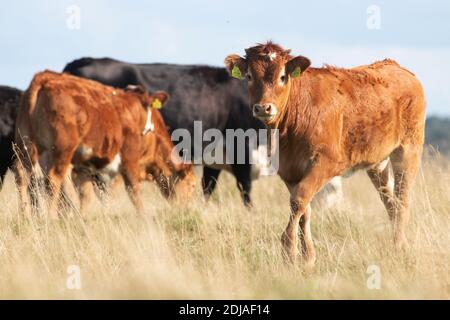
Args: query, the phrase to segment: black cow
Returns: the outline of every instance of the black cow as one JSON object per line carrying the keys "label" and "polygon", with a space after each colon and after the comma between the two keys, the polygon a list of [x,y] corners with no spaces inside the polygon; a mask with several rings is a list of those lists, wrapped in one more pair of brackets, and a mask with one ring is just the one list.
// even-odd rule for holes
{"label": "black cow", "polygon": [[22,91],[18,89],[6,86],[0,86],[0,189],[1,187],[8,169],[12,166],[14,153],[13,152],[12,144],[14,139],[15,122],[19,103],[22,95]]}
{"label": "black cow", "polygon": [[[131,64],[107,58],[100,59],[88,58],[81,58],[66,65],[63,71],[78,76],[95,80],[114,87],[124,88],[128,85],[143,85],[149,91],[163,90],[168,92],[171,98],[161,112],[171,134],[176,129],[184,128],[188,130],[193,137],[194,131],[194,121],[202,121],[202,131],[213,128],[219,129],[225,136],[225,129],[260,129],[265,128],[264,124],[252,115],[248,106],[247,88],[245,83],[231,78],[225,68],[221,68],[199,65],[147,64]],[[255,173],[248,160],[250,155],[246,154],[246,162],[242,164],[234,164],[227,166],[204,166],[202,182],[205,196],[207,199],[214,189],[221,169],[228,169],[236,178],[238,187],[246,205],[250,205],[251,180]],[[203,149],[207,143],[203,143]],[[193,143],[191,147],[193,153]]]}

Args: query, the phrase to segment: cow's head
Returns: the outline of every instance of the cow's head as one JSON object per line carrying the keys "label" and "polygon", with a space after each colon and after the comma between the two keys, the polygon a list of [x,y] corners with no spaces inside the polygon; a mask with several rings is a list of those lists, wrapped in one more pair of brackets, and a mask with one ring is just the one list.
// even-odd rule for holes
{"label": "cow's head", "polygon": [[156,128],[154,133],[143,136],[142,150],[140,162],[141,168],[141,180],[148,180],[156,183],[164,197],[171,199],[189,200],[193,194],[196,184],[196,180],[192,164],[182,163],[182,159],[172,153],[174,146],[167,132],[163,132],[166,128],[163,122],[155,119]]}
{"label": "cow's head", "polygon": [[287,103],[292,82],[294,78],[298,78],[310,65],[310,61],[308,58],[301,56],[294,57],[290,55],[290,50],[286,50],[271,42],[245,49],[246,55],[242,57],[236,54],[232,54],[226,57],[225,64],[232,76],[239,79],[248,81],[250,103],[254,116],[267,123],[272,123],[283,110]]}
{"label": "cow's head", "polygon": [[193,195],[196,185],[197,181],[191,164],[183,164],[180,166],[178,166],[178,171],[170,177],[169,184],[168,184],[170,192],[168,198],[174,198],[183,201],[189,201]]}
{"label": "cow's head", "polygon": [[157,91],[151,94],[141,85],[128,85],[124,91],[130,92],[139,98],[142,106],[145,110],[147,115],[146,118],[146,122],[142,134],[144,135],[154,130],[154,125],[152,121],[152,109],[161,109],[164,104],[166,103],[169,98],[169,94],[163,91]]}

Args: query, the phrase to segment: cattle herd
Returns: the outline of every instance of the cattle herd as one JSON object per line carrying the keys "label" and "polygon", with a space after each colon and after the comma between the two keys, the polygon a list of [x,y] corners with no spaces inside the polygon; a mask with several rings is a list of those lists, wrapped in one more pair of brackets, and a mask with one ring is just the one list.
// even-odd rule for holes
{"label": "cattle herd", "polygon": [[[422,86],[413,74],[391,59],[349,69],[326,66],[322,68],[310,68],[310,60],[303,56],[292,56],[290,52],[271,42],[245,49],[245,56],[230,54],[225,59],[226,68],[161,64],[131,64],[107,58],[102,59],[82,58],[67,64],[62,73],[47,71],[37,73],[25,92],[9,87],[0,86],[0,184],[9,168],[13,171],[19,192],[22,210],[26,214],[32,213],[38,201],[35,190],[38,180],[43,180],[48,200],[48,216],[57,219],[61,198],[79,199],[82,214],[94,189],[106,190],[115,181],[122,179],[137,212],[144,212],[140,191],[140,181],[154,180],[165,197],[182,196],[189,200],[196,182],[192,163],[185,161],[175,153],[171,134],[179,128],[195,134],[194,121],[200,121],[203,130],[213,128],[224,132],[228,129],[279,129],[276,145],[279,155],[278,174],[289,190],[291,211],[288,224],[282,236],[285,257],[294,262],[301,252],[306,265],[313,266],[316,258],[310,228],[312,199],[326,184],[349,174],[358,169],[366,170],[385,206],[393,226],[395,246],[402,247],[406,242],[405,231],[411,187],[420,163],[424,137],[425,103]],[[202,187],[206,199],[214,191],[220,171],[225,169],[233,174],[245,205],[251,206],[251,181],[256,177],[254,165],[248,162],[222,165],[204,165]]]}

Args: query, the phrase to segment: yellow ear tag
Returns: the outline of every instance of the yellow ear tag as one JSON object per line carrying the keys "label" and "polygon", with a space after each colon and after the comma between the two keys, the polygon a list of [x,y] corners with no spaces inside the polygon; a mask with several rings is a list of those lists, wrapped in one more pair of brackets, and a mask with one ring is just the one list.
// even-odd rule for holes
{"label": "yellow ear tag", "polygon": [[239,68],[237,65],[234,65],[234,66],[231,73],[232,77],[242,80],[245,78],[243,77]]}
{"label": "yellow ear tag", "polygon": [[296,67],[292,73],[291,72],[291,77],[294,78],[295,78],[299,76],[300,76],[301,72],[301,68],[300,67]]}
{"label": "yellow ear tag", "polygon": [[152,108],[156,109],[160,109],[162,108],[162,104],[160,100],[156,98],[155,98],[152,103],[151,106]]}

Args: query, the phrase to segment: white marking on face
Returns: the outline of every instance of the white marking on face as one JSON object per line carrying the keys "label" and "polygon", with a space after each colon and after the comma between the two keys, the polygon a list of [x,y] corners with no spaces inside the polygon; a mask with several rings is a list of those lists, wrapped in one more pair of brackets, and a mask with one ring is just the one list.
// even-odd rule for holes
{"label": "white marking on face", "polygon": [[154,125],[152,121],[152,112],[151,108],[148,108],[147,113],[147,120],[143,131],[143,135],[144,135],[151,131],[154,131]]}
{"label": "white marking on face", "polygon": [[272,61],[276,58],[277,54],[276,52],[270,52],[267,56],[269,57],[270,61]]}

